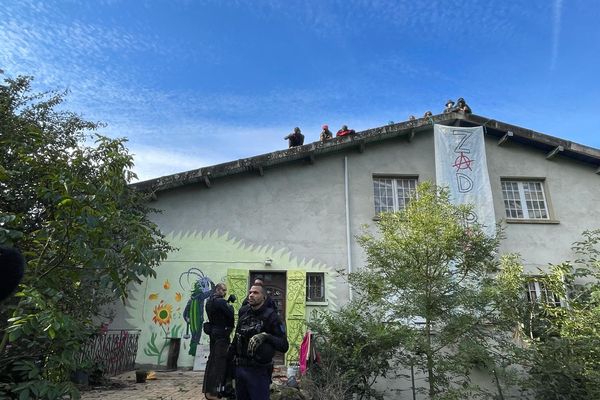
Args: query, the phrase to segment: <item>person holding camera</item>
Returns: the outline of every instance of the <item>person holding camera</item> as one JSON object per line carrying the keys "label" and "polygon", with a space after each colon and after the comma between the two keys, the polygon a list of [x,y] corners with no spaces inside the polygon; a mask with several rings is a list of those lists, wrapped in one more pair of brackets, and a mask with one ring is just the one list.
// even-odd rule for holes
{"label": "person holding camera", "polygon": [[270,395],[269,391],[273,366],[273,357],[276,351],[285,353],[289,347],[285,328],[276,311],[266,302],[267,296],[266,289],[261,285],[254,284],[249,290],[248,303],[239,310],[234,340],[230,348],[234,358],[235,367],[236,400],[268,400]]}
{"label": "person holding camera", "polygon": [[203,327],[204,331],[209,337],[209,354],[204,377],[202,391],[207,399],[211,400],[219,398],[219,393],[223,393],[225,389],[226,383],[227,355],[230,342],[230,336],[234,326],[234,312],[233,308],[229,303],[236,300],[232,294],[226,302],[225,297],[227,290],[225,283],[219,283],[214,287],[214,292],[207,301],[205,307],[208,319]]}

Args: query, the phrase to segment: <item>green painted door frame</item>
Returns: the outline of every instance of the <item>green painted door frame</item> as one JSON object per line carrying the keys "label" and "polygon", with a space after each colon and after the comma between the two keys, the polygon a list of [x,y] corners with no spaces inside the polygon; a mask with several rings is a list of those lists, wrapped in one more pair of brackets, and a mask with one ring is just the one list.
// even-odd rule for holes
{"label": "green painted door frame", "polygon": [[[306,271],[296,269],[285,271],[287,277],[286,300],[286,327],[288,340],[290,347],[285,357],[286,365],[298,362],[299,356],[299,349],[306,327]],[[249,270],[235,269],[228,269],[227,276],[227,283],[230,294],[235,294],[238,299],[234,305],[236,321],[238,312],[242,302],[247,297],[247,293],[249,274]]]}

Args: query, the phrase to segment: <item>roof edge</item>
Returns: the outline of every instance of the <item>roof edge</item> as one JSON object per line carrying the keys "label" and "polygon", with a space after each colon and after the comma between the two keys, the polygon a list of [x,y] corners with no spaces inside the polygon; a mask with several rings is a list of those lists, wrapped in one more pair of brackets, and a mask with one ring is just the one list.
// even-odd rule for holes
{"label": "roof edge", "polygon": [[212,179],[240,173],[257,171],[262,175],[264,167],[272,166],[302,159],[313,161],[315,156],[351,148],[357,148],[362,149],[367,143],[379,141],[395,137],[409,135],[409,139],[418,132],[430,129],[433,124],[448,124],[453,125],[465,123],[483,127],[506,133],[520,139],[550,148],[555,148],[566,155],[572,154],[578,158],[584,158],[589,162],[600,166],[600,149],[587,146],[559,138],[478,115],[454,112],[373,128],[358,132],[353,136],[337,137],[325,142],[316,141],[305,145],[263,154],[255,156],[160,177],[136,183],[129,185],[134,189],[146,192],[155,192],[167,190],[194,183],[202,182],[209,187]]}

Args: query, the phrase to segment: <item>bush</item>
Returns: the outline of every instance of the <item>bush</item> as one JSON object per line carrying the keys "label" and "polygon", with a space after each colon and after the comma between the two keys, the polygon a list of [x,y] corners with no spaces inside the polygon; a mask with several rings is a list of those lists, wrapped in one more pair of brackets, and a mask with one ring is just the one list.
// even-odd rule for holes
{"label": "bush", "polygon": [[382,398],[382,394],[376,391],[373,387],[378,378],[386,377],[397,354],[398,344],[398,333],[395,326],[383,323],[385,317],[376,310],[369,309],[368,305],[359,301],[351,303],[337,312],[328,311],[317,313],[309,325],[313,332],[321,358],[320,364],[309,371],[308,378],[310,390],[314,399],[324,400],[329,399],[342,399],[356,395],[358,399]]}

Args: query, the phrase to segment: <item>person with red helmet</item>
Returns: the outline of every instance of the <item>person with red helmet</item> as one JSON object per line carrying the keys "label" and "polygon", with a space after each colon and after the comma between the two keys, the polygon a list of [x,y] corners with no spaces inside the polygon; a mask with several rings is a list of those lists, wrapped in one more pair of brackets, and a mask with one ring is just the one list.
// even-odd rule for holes
{"label": "person with red helmet", "polygon": [[332,139],[333,135],[331,131],[329,130],[328,125],[327,126],[326,124],[322,126],[322,131],[320,135],[320,141],[323,142]]}

